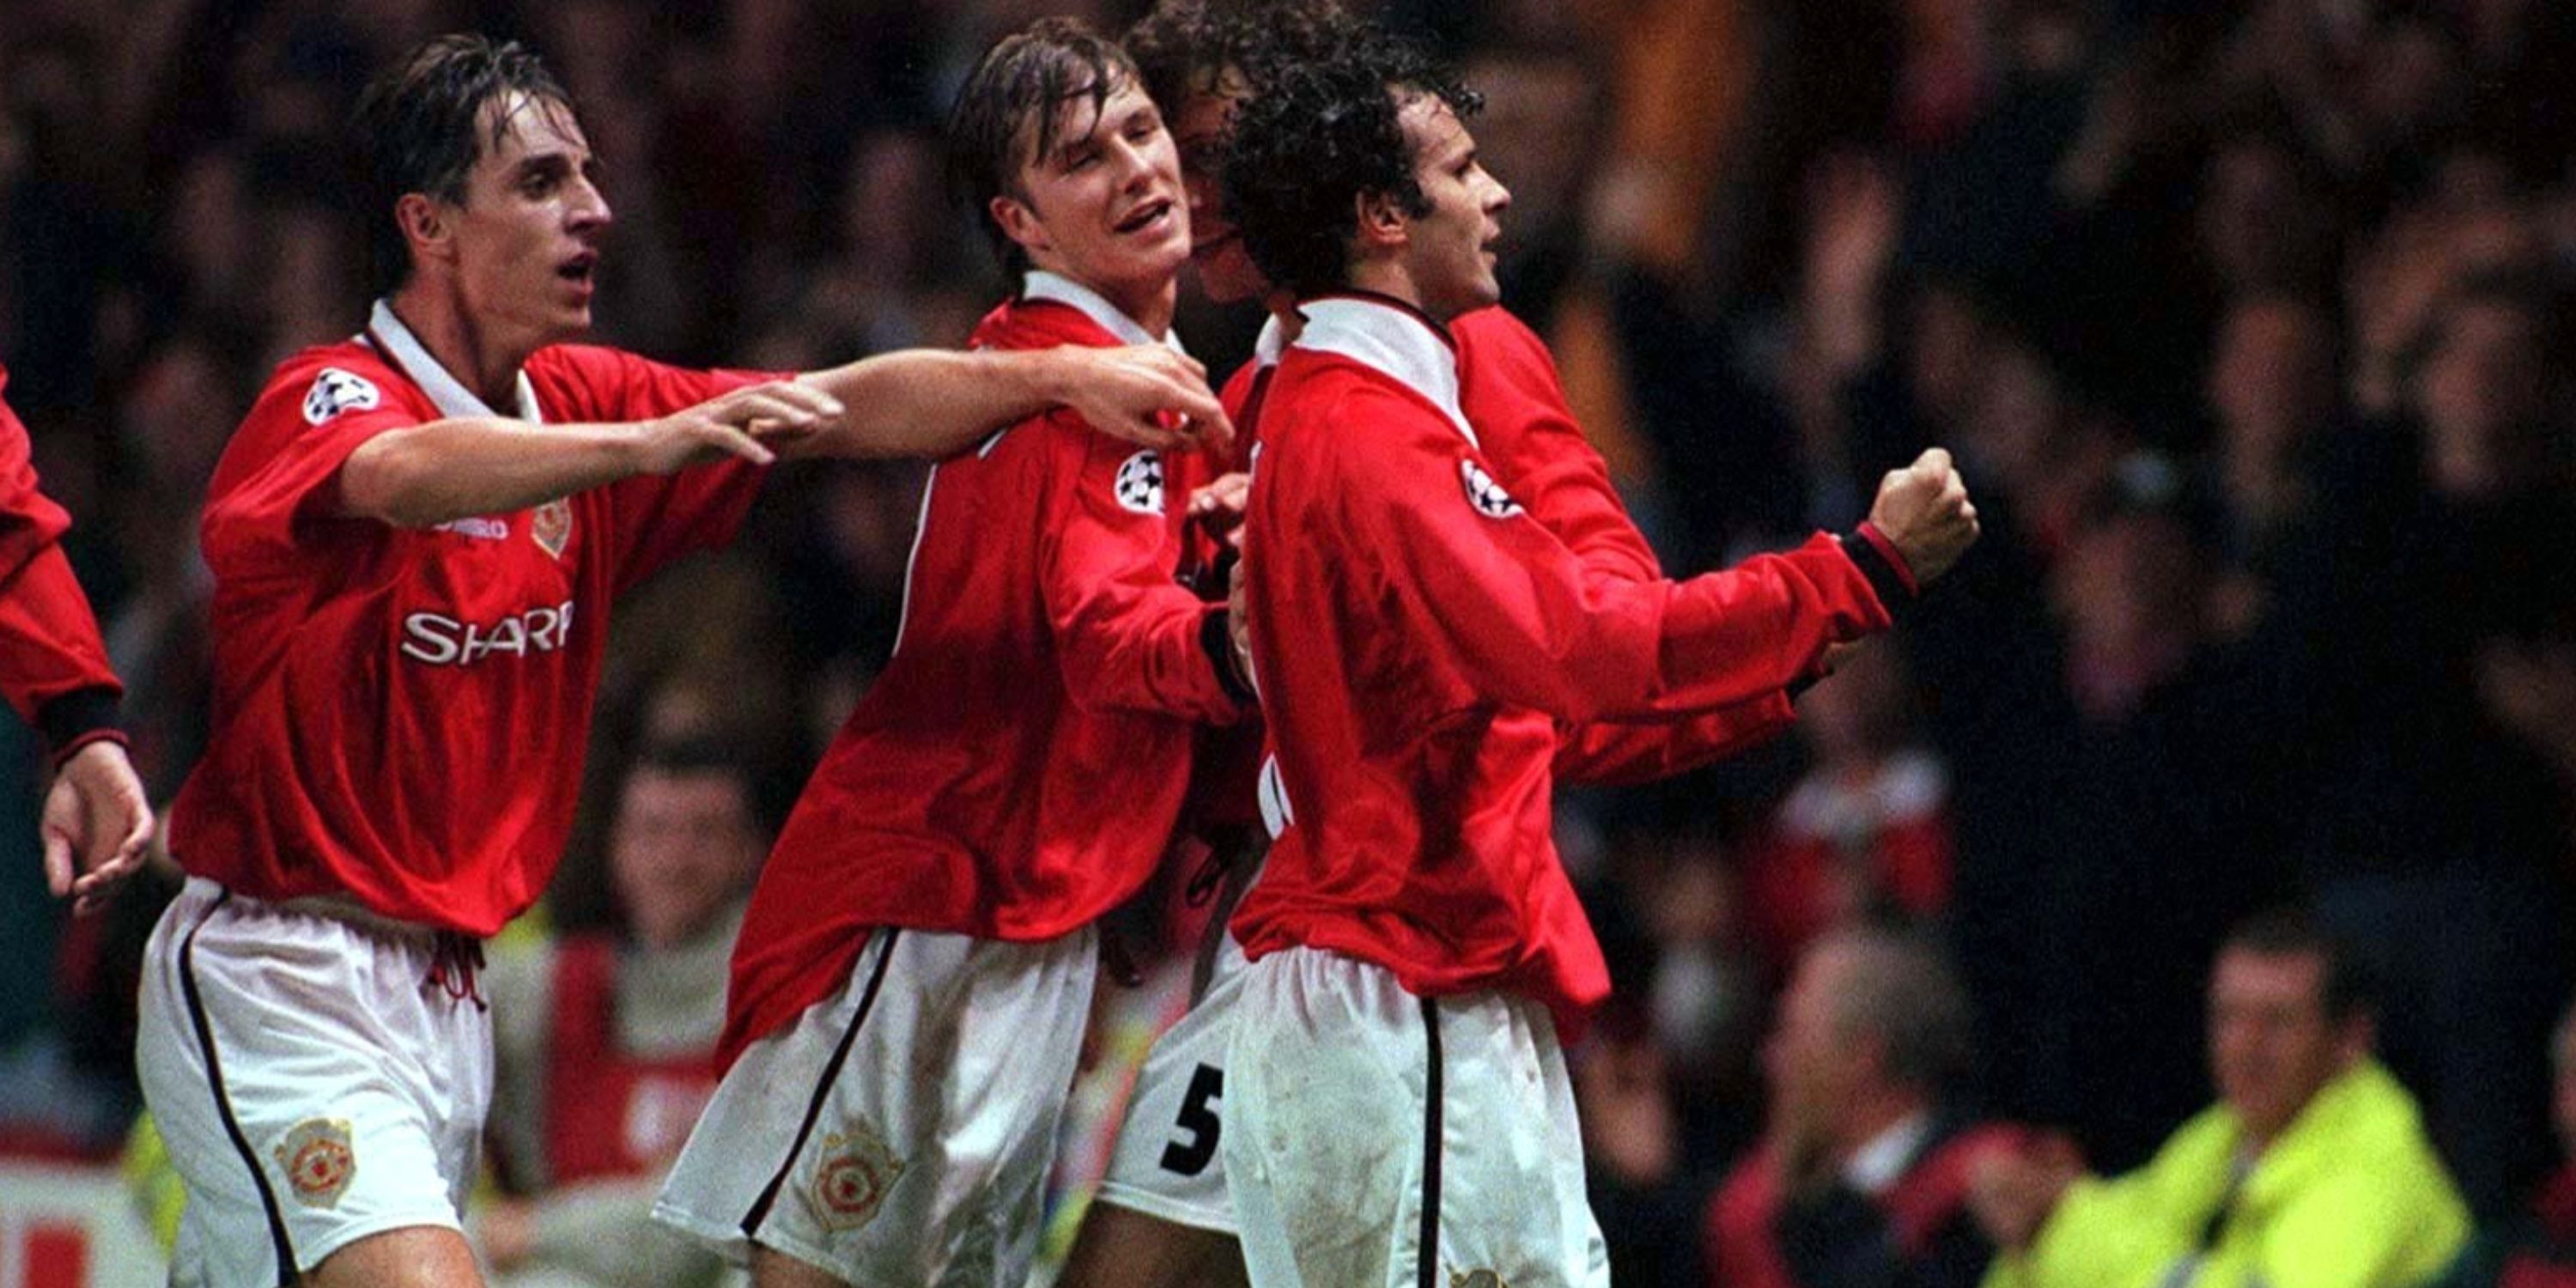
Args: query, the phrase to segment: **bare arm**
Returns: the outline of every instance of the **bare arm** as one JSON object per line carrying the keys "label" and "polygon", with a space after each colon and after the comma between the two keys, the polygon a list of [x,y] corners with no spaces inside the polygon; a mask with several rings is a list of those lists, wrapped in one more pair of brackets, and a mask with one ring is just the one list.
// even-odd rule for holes
{"label": "bare arm", "polygon": [[826,392],[791,382],[772,382],[738,389],[666,417],[643,422],[535,427],[499,418],[446,419],[382,433],[353,450],[338,472],[337,511],[343,515],[377,519],[399,527],[424,527],[470,516],[511,512],[636,475],[668,473],[731,455],[765,465],[775,458],[770,446],[799,441],[838,422],[843,410]]}
{"label": "bare arm", "polygon": [[1106,349],[1073,346],[1027,351],[913,349],[881,355],[798,377],[850,409],[846,420],[799,444],[791,455],[940,458],[962,452],[999,429],[1059,406],[1071,408],[1095,427],[1117,438],[1164,450],[1230,443],[1232,430],[1198,363],[1159,345]]}

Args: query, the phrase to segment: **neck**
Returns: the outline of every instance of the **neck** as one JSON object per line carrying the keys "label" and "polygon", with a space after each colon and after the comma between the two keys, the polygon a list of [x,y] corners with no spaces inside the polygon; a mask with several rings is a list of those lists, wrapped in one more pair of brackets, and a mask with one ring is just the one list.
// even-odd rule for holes
{"label": "neck", "polygon": [[1841,1138],[1836,1142],[1840,1157],[1846,1161],[1882,1134],[1928,1108],[1925,1100],[1919,1095],[1901,1088],[1886,1088],[1859,1098],[1851,1107]]}
{"label": "neck", "polygon": [[390,299],[391,309],[447,371],[491,408],[510,415],[518,405],[518,376],[527,359],[547,341],[541,337],[504,334],[503,328],[487,325],[466,308],[454,291],[418,275]]}
{"label": "neck", "polygon": [[1445,324],[1449,316],[1431,309],[1404,265],[1399,259],[1388,257],[1361,260],[1353,264],[1348,283],[1351,288],[1377,293],[1402,302]]}
{"label": "neck", "polygon": [[1264,296],[1263,303],[1270,315],[1280,325],[1284,339],[1292,344],[1301,334],[1306,321],[1303,315],[1297,308],[1294,293],[1283,290],[1276,290]]}
{"label": "neck", "polygon": [[1150,334],[1160,338],[1168,336],[1172,328],[1177,296],[1177,276],[1168,272],[1149,282],[1125,283],[1093,280],[1060,264],[1037,260],[1034,266],[1092,290]]}

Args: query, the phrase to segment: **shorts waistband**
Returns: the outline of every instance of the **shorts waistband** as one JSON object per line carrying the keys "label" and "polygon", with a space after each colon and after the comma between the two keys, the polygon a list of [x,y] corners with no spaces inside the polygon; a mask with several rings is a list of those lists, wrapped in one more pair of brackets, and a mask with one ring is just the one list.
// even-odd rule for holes
{"label": "shorts waistband", "polygon": [[216,897],[228,895],[236,901],[282,911],[330,919],[379,936],[428,947],[445,937],[481,942],[473,937],[428,924],[401,920],[369,909],[351,895],[339,892],[294,897],[283,900],[264,899],[232,891],[209,879],[192,875],[187,881],[188,888]]}

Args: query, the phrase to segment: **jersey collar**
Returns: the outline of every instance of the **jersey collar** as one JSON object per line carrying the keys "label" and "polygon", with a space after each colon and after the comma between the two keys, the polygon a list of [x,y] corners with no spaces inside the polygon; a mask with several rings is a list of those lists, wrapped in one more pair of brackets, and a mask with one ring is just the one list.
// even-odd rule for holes
{"label": "jersey collar", "polygon": [[[364,338],[426,393],[445,418],[498,418],[502,417],[446,370],[391,308],[388,301],[380,298],[374,303]],[[517,419],[535,423],[544,423],[532,385],[523,367],[517,374]]]}
{"label": "jersey collar", "polygon": [[1277,364],[1288,345],[1285,329],[1275,315],[1266,317],[1254,343],[1253,359],[1257,368],[1273,367]]}
{"label": "jersey collar", "polygon": [[1099,293],[1070,278],[1047,270],[1033,269],[1026,273],[1020,298],[1026,301],[1046,300],[1075,308],[1117,339],[1126,344],[1160,344],[1187,356],[1176,334],[1168,331],[1160,337],[1152,334]]}
{"label": "jersey collar", "polygon": [[1372,295],[1338,294],[1301,301],[1297,306],[1308,322],[1293,347],[1335,354],[1377,370],[1419,393],[1442,411],[1471,444],[1480,445],[1461,408],[1457,353],[1445,330],[1427,316],[1396,301]]}

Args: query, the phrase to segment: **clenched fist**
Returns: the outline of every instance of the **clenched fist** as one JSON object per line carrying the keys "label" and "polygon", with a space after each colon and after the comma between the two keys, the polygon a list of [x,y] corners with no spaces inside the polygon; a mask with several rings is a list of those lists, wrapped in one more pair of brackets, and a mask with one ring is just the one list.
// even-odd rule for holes
{"label": "clenched fist", "polygon": [[1870,514],[1870,521],[1896,547],[1919,585],[1927,585],[1948,570],[1980,534],[1977,516],[1962,479],[1946,450],[1936,447],[1926,451],[1912,465],[1885,475]]}

